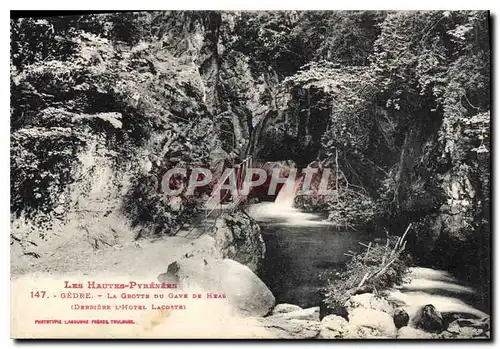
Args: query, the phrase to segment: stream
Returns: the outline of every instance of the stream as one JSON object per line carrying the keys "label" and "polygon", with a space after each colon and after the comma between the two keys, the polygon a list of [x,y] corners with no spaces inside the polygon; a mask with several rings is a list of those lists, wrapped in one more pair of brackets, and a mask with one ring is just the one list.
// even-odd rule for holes
{"label": "stream", "polygon": [[258,221],[261,228],[261,232],[266,245],[266,257],[263,269],[261,273],[261,278],[274,294],[278,303],[290,303],[305,307],[317,306],[320,302],[319,289],[326,285],[326,273],[335,272],[343,268],[349,257],[343,254],[350,250],[356,252],[363,248],[358,242],[363,241],[366,234],[359,232],[340,230],[318,214],[304,212],[292,206],[296,190],[287,193],[285,185],[278,194],[274,202],[265,202],[254,204],[249,207],[249,215]]}
{"label": "stream", "polygon": [[290,303],[305,307],[317,306],[320,302],[319,289],[325,285],[325,280],[319,276],[328,271],[340,270],[350,257],[344,255],[348,250],[357,251],[362,247],[357,243],[362,240],[363,234],[359,232],[340,231],[332,225],[321,221],[321,216],[307,213],[272,202],[266,202],[252,205],[249,211],[251,216],[258,220],[266,247],[266,260],[262,271],[261,278],[271,290],[279,303]]}
{"label": "stream", "polygon": [[[320,305],[319,289],[327,284],[323,274],[340,271],[350,257],[343,255],[350,250],[356,252],[363,248],[358,242],[369,243],[370,237],[365,232],[341,230],[327,222],[318,214],[305,212],[292,207],[293,195],[282,195],[282,189],[274,202],[264,202],[251,205],[247,213],[259,222],[262,235],[266,245],[266,257],[261,275],[263,281],[275,295],[276,303],[291,303],[305,308]],[[411,281],[396,288],[389,293],[389,299],[406,308],[409,313],[414,313],[418,308],[432,303],[438,311],[465,314],[480,318],[487,316],[485,309],[481,309],[476,292],[471,288],[445,271],[423,268],[411,268]]]}

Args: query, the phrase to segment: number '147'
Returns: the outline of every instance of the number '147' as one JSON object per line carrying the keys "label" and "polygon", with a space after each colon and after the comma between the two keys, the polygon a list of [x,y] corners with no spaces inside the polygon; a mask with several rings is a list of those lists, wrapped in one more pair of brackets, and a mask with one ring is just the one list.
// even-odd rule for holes
{"label": "number '147'", "polygon": [[31,298],[45,298],[46,295],[46,291],[30,291],[30,294]]}

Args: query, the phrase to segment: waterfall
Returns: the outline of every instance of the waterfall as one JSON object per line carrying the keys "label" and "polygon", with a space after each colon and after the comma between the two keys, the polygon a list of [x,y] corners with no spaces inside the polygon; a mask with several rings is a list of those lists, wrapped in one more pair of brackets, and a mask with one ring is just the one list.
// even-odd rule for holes
{"label": "waterfall", "polygon": [[297,177],[293,183],[289,178],[286,182],[282,187],[277,196],[275,200],[275,204],[279,205],[283,208],[293,208],[293,203],[297,192],[300,186],[301,186],[302,178],[301,176],[297,176]]}
{"label": "waterfall", "polygon": [[302,183],[302,177],[298,176],[294,181],[290,180],[285,183],[280,190],[274,202],[265,202],[251,205],[249,209],[249,214],[258,221],[265,222],[272,222],[279,225],[298,226],[324,226],[331,225],[331,223],[322,219],[319,214],[304,212],[301,210],[293,207],[293,203],[298,190]]}

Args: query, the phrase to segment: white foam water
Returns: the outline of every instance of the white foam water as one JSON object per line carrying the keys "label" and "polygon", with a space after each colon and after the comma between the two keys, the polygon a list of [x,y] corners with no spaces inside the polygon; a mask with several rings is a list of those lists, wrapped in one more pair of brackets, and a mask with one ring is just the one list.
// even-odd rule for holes
{"label": "white foam water", "polygon": [[[476,293],[472,288],[458,284],[458,281],[445,271],[419,267],[410,269],[409,281],[396,288],[389,293],[389,299],[399,304],[407,311],[411,318],[419,308],[431,303],[439,312],[448,312],[469,314],[481,318],[488,316],[488,314],[466,303],[457,297],[462,294],[466,294],[470,295]],[[438,293],[453,293],[458,295],[456,297],[441,295]]]}
{"label": "white foam water", "polygon": [[278,225],[303,226],[332,225],[330,222],[322,220],[318,214],[303,212],[300,210],[283,204],[278,202],[265,202],[263,203],[254,204],[249,206],[248,212],[251,217],[258,221],[265,222],[272,222]]}
{"label": "white foam water", "polygon": [[317,214],[305,212],[292,206],[297,192],[301,184],[301,178],[299,177],[294,181],[296,182],[287,181],[280,190],[274,202],[265,202],[251,205],[248,212],[250,216],[258,221],[269,222],[273,222],[278,225],[299,226],[307,226],[332,225],[332,223],[324,220]]}

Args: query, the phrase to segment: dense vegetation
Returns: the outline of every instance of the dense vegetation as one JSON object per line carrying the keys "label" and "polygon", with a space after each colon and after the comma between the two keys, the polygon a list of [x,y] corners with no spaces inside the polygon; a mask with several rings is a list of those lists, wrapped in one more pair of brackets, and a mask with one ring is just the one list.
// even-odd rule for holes
{"label": "dense vegetation", "polygon": [[[487,13],[466,11],[435,11],[431,12],[362,13],[346,13],[342,28],[360,37],[351,44],[351,51],[359,54],[355,57],[330,57],[319,52],[344,52],[339,40],[322,40],[313,60],[296,73],[286,78],[283,83],[292,96],[290,112],[299,129],[295,135],[302,145],[319,148],[324,166],[340,167],[338,195],[316,205],[299,201],[303,206],[328,210],[333,221],[353,227],[369,227],[376,232],[385,227],[394,232],[401,231],[410,222],[415,223],[408,241],[415,256],[433,265],[449,268],[469,278],[474,275],[484,288],[480,292],[489,293],[481,279],[489,279],[489,240],[490,180],[489,176],[490,60],[488,21]],[[364,25],[371,25],[370,31],[363,31]]]}
{"label": "dense vegetation", "polygon": [[[42,19],[23,18],[12,22],[11,28],[12,44],[11,69],[12,146],[11,211],[16,216],[51,225],[54,217],[64,220],[67,212],[74,209],[75,200],[71,195],[82,196],[77,199],[79,206],[85,206],[89,199],[89,193],[104,168],[109,168],[109,187],[100,192],[102,204],[112,206],[115,199],[125,190],[124,206],[134,224],[146,224],[149,231],[168,232],[174,228],[173,220],[178,215],[162,199],[156,185],[158,173],[146,169],[166,167],[165,162],[192,163],[206,164],[211,144],[207,136],[214,126],[206,107],[201,102],[200,84],[192,77],[195,73],[193,65],[165,52],[159,58],[157,54],[161,35],[154,31],[154,22],[160,20],[152,14],[128,14],[124,15],[99,15]],[[113,207],[97,207],[97,210],[112,210]],[[193,207],[186,198],[184,207]],[[151,25],[151,31],[145,32],[143,27]],[[87,163],[82,155],[88,152],[89,156]],[[133,186],[126,187],[129,180]]]}
{"label": "dense vegetation", "polygon": [[385,239],[377,238],[374,242],[367,245],[365,250],[351,255],[351,259],[342,272],[329,276],[328,283],[324,290],[324,303],[332,312],[343,316],[347,315],[344,308],[345,303],[353,294],[357,294],[369,292],[376,294],[381,294],[386,290],[391,288],[395,285],[399,285],[403,282],[409,266],[411,262],[411,258],[405,248],[406,243],[403,235],[402,237],[390,236]]}

